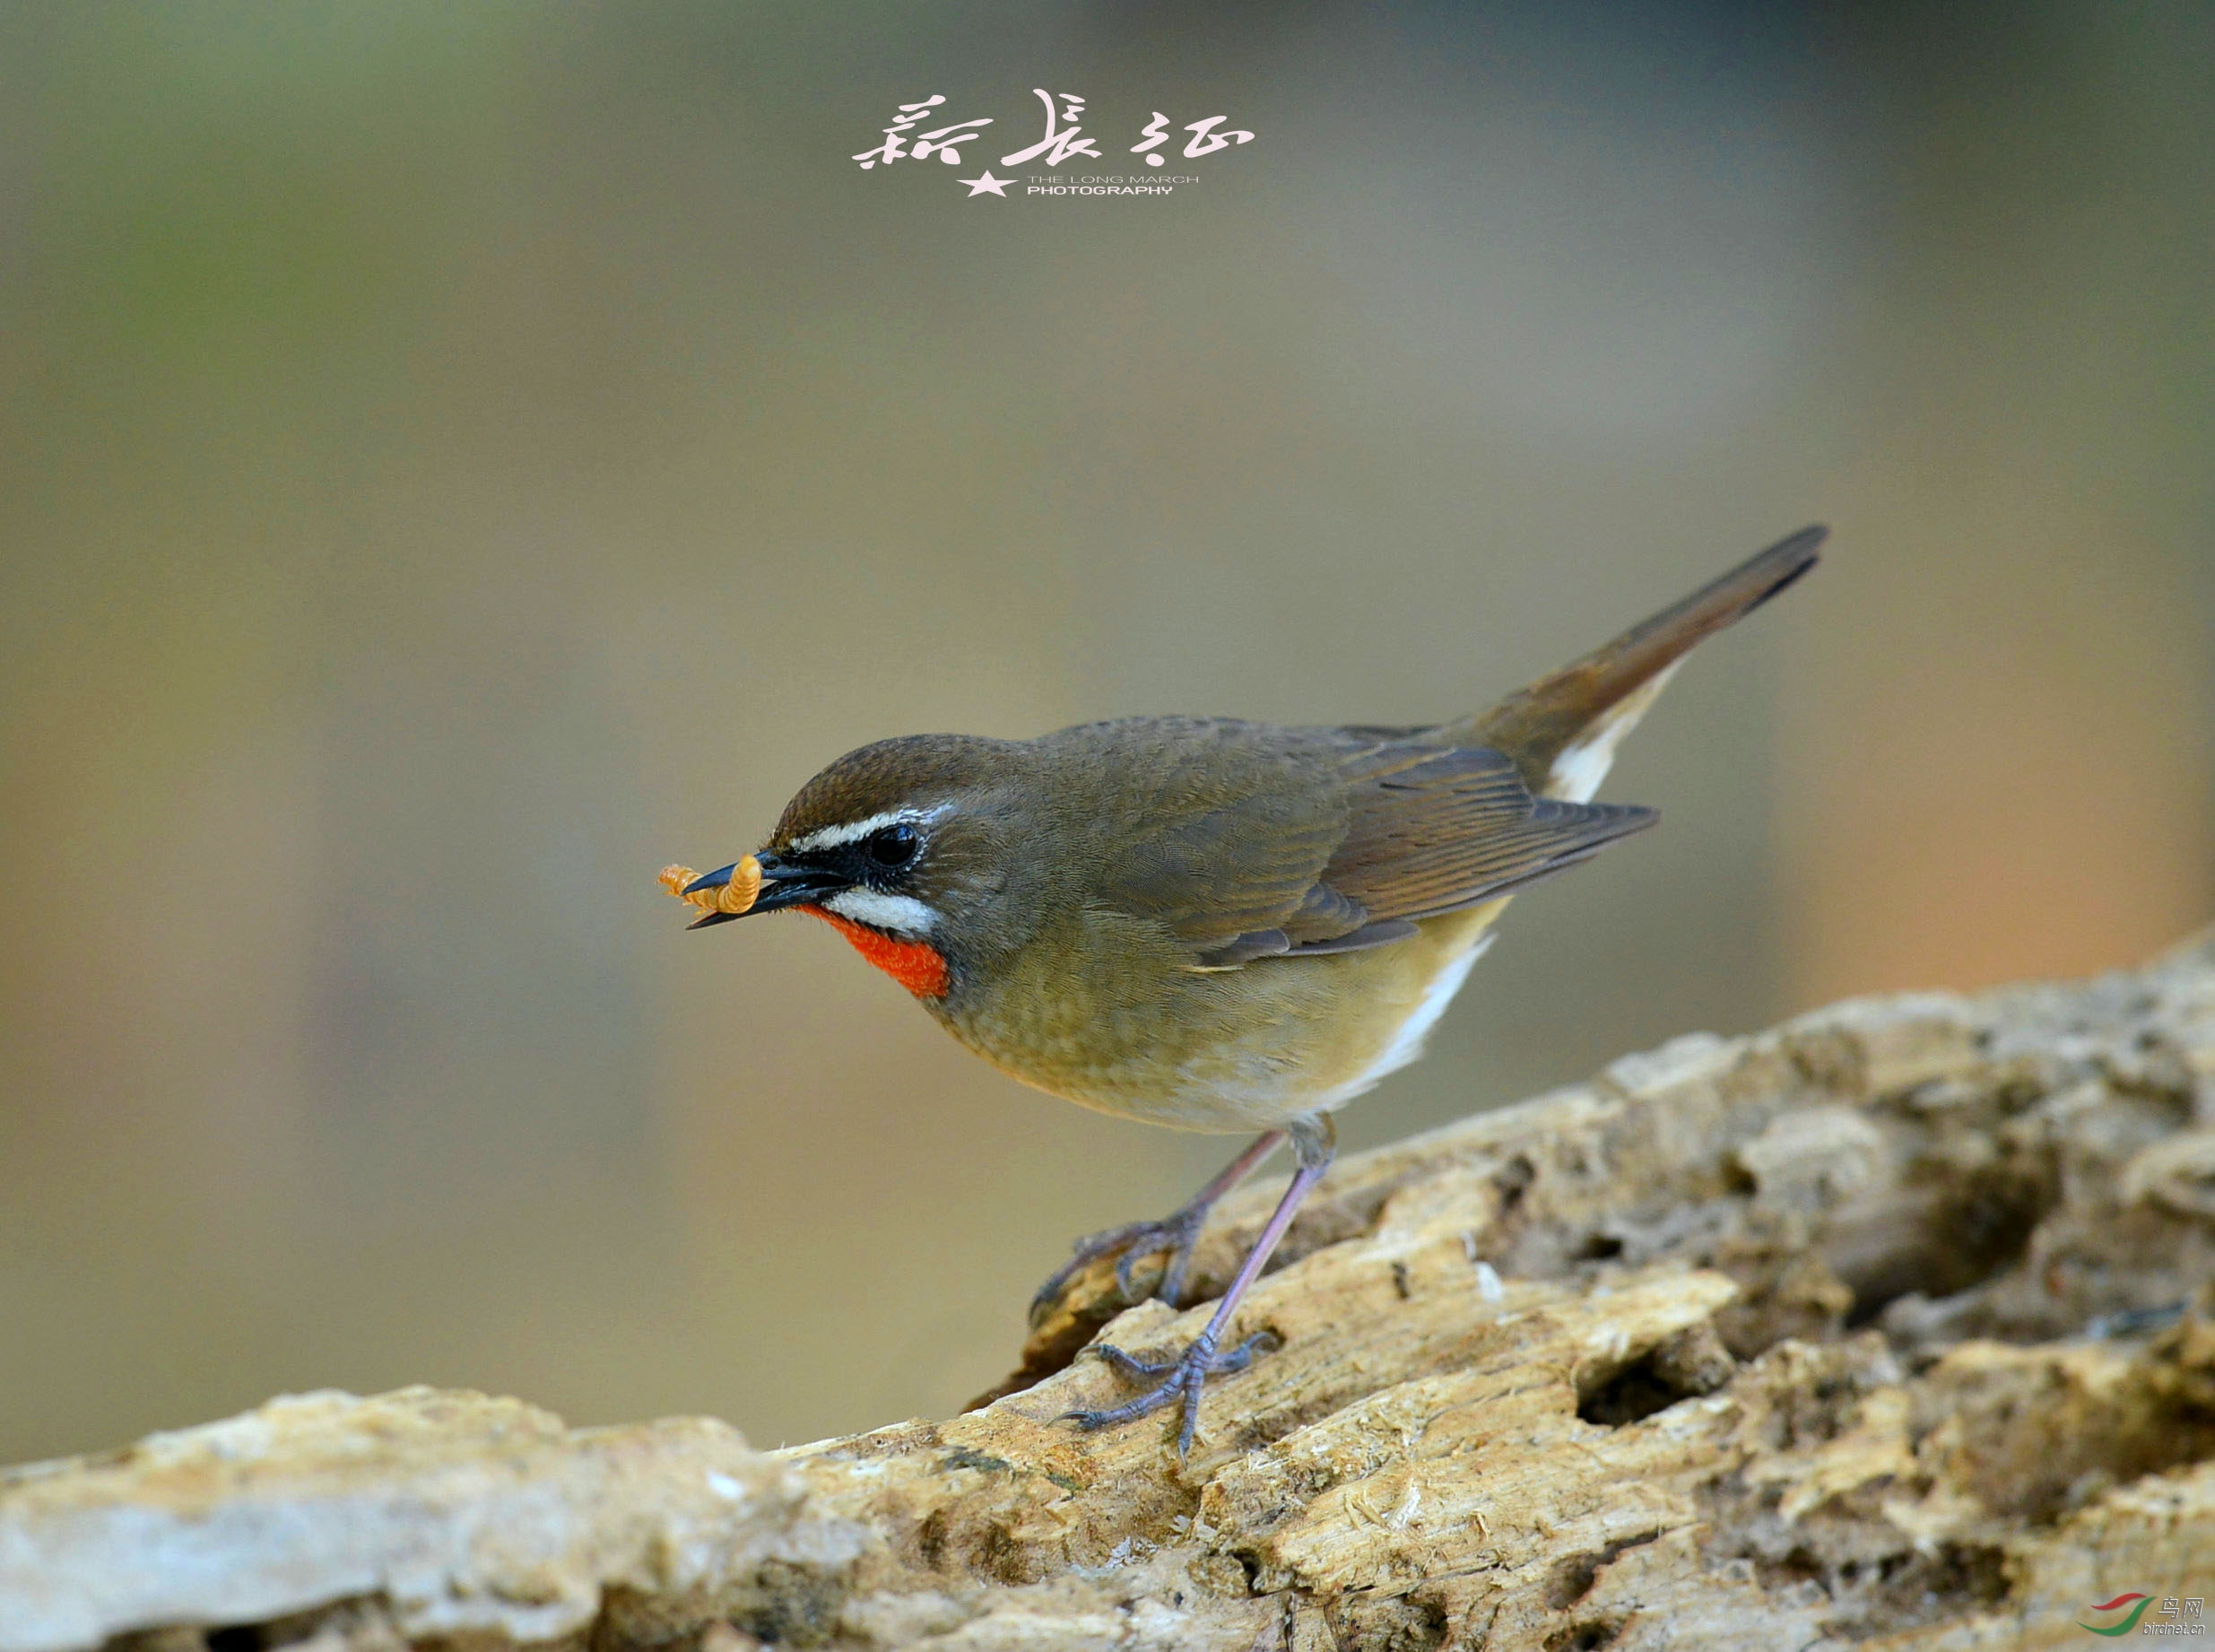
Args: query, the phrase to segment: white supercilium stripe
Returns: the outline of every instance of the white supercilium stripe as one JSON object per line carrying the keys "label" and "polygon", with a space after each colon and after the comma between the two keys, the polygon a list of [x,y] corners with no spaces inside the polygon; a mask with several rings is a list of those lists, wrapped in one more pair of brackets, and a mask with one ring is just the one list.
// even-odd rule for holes
{"label": "white supercilium stripe", "polygon": [[943,814],[951,805],[942,804],[931,809],[907,808],[880,813],[856,822],[821,828],[793,841],[786,848],[787,853],[807,853],[841,847],[861,839],[880,830],[894,824],[925,825]]}
{"label": "white supercilium stripe", "polygon": [[827,898],[822,903],[826,909],[849,919],[897,934],[916,936],[928,933],[934,925],[936,915],[926,904],[911,897],[890,894],[863,888],[848,888]]}

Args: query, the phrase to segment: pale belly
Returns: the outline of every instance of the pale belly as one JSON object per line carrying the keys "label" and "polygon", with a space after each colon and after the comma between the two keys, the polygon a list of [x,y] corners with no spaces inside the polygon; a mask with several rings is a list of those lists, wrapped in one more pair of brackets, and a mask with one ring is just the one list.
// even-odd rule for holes
{"label": "pale belly", "polygon": [[1264,1129],[1344,1104],[1420,1054],[1422,1043],[1489,940],[1487,931],[1506,899],[1420,924],[1419,935],[1385,947],[1320,957],[1264,959],[1231,970],[1180,969],[1165,949],[1154,968],[1096,971],[1085,967],[1087,958],[1126,958],[1145,942],[1114,915],[1093,915],[1089,933],[1071,945],[1031,948],[1003,988],[985,1003],[946,1006],[938,1016],[969,1048],[1026,1083],[1098,1110],[1194,1131],[1229,1133]]}

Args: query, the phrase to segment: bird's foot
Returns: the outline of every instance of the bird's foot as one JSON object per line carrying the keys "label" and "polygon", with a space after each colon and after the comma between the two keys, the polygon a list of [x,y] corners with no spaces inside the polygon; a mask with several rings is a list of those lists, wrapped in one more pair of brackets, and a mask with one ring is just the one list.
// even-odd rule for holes
{"label": "bird's foot", "polygon": [[1189,1260],[1208,1212],[1187,1207],[1163,1220],[1136,1222],[1088,1236],[1076,1242],[1071,1259],[1047,1280],[1035,1294],[1029,1311],[1033,1325],[1059,1300],[1071,1280],[1099,1257],[1118,1256],[1115,1275],[1125,1303],[1142,1300],[1133,1274],[1137,1265],[1148,1256],[1168,1252],[1162,1274],[1151,1294],[1178,1307]]}
{"label": "bird's foot", "polygon": [[1183,1413],[1177,1438],[1178,1456],[1187,1456],[1195,1433],[1203,1386],[1209,1377],[1245,1369],[1256,1352],[1277,1343],[1273,1333],[1257,1332],[1229,1350],[1218,1352],[1212,1333],[1203,1333],[1177,1359],[1160,1361],[1142,1361],[1120,1349],[1101,1343],[1091,1351],[1128,1380],[1155,1382],[1155,1386],[1125,1404],[1108,1409],[1069,1411],[1060,1420],[1074,1422],[1088,1431],[1130,1422],[1181,1401]]}

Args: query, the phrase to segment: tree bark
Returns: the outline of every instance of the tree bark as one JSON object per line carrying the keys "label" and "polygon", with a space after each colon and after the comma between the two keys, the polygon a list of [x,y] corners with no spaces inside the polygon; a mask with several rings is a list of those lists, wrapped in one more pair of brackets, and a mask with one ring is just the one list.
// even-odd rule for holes
{"label": "tree bark", "polygon": [[[1851,1001],[1745,1039],[1693,1034],[1572,1087],[1342,1162],[1301,1217],[1233,1332],[1273,1331],[1278,1350],[1212,1387],[1197,1447],[1179,1463],[1171,1414],[1089,1436],[1055,1419],[1126,1392],[1082,1347],[1098,1333],[1139,1353],[1178,1347],[1206,1314],[1119,1304],[1108,1266],[1083,1274],[1034,1334],[1016,1378],[980,1410],[765,1455],[709,1420],[577,1430],[520,1402],[428,1390],[287,1397],[231,1421],[0,1476],[0,1652],[62,1652],[116,1639],[144,1652],[395,1652],[403,1647],[745,1648],[1507,1648],[2073,1647],[2124,1619],[2188,1633],[2215,1561],[2215,935],[2139,971],[2072,985]],[[1275,1196],[1261,1187],[1225,1202],[1194,1264],[1198,1290],[1219,1289]]]}

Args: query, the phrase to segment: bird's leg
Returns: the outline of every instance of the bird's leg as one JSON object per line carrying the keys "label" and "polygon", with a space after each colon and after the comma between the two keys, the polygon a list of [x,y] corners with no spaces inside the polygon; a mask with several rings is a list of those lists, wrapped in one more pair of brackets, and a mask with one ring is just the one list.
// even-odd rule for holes
{"label": "bird's leg", "polygon": [[1078,1239],[1072,1258],[1043,1283],[1034,1297],[1030,1311],[1034,1325],[1079,1271],[1100,1256],[1120,1255],[1116,1275],[1125,1301],[1137,1300],[1131,1271],[1140,1259],[1167,1250],[1170,1256],[1154,1294],[1177,1306],[1194,1244],[1212,1207],[1238,1185],[1284,1139],[1284,1130],[1272,1130],[1262,1135],[1194,1196],[1166,1219],[1128,1224]]}
{"label": "bird's leg", "polygon": [[1159,1380],[1154,1387],[1121,1405],[1105,1410],[1071,1412],[1064,1416],[1090,1430],[1133,1420],[1181,1400],[1183,1413],[1177,1437],[1179,1457],[1187,1455],[1195,1432],[1203,1383],[1210,1375],[1244,1369],[1270,1334],[1258,1332],[1227,1351],[1220,1345],[1238,1305],[1286,1231],[1308,1192],[1325,1172],[1335,1149],[1335,1126],[1326,1115],[1297,1119],[1288,1130],[1298,1155],[1299,1168],[1268,1222],[1255,1240],[1212,1316],[1195,1341],[1176,1360],[1152,1362],[1139,1360],[1120,1350],[1101,1343],[1094,1351],[1125,1378]]}

